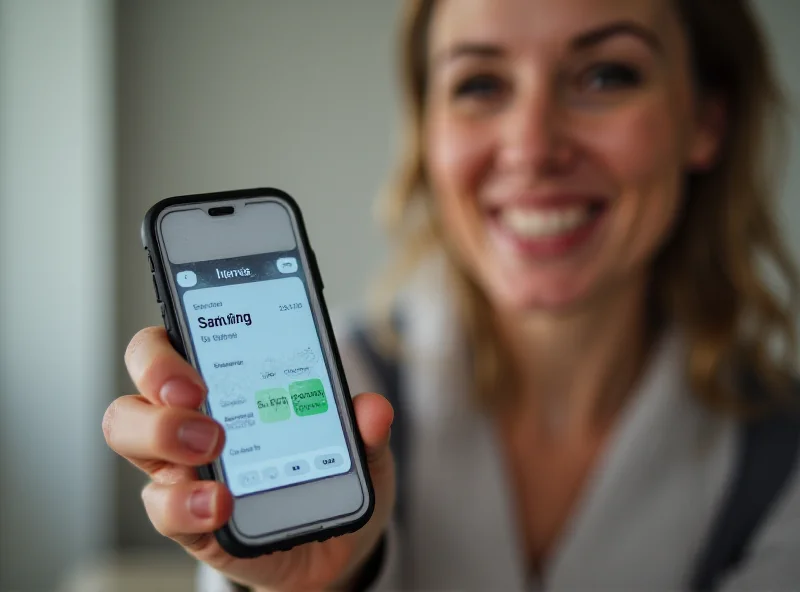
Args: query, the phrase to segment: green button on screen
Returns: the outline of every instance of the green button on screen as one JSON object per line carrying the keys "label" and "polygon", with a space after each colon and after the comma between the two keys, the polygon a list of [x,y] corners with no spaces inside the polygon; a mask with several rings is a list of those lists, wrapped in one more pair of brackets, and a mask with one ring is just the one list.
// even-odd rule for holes
{"label": "green button on screen", "polygon": [[289,385],[289,393],[295,413],[298,417],[302,417],[324,413],[328,410],[328,404],[321,380],[317,379],[311,379],[307,380],[294,382]]}
{"label": "green button on screen", "polygon": [[282,388],[271,388],[255,392],[261,422],[270,423],[288,420],[291,414],[288,398],[288,394],[286,390]]}

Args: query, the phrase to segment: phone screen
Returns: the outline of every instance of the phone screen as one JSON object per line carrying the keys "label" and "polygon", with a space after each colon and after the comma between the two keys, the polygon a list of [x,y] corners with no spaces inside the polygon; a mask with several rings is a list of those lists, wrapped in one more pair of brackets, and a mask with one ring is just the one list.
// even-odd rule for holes
{"label": "phone screen", "polygon": [[320,340],[318,327],[309,302],[309,291],[299,253],[295,251],[174,265],[175,283],[196,361],[208,388],[208,409],[212,417],[225,427],[226,441],[221,460],[229,488],[236,497],[342,474],[351,470],[352,461],[343,430],[340,410],[333,395],[330,373]]}

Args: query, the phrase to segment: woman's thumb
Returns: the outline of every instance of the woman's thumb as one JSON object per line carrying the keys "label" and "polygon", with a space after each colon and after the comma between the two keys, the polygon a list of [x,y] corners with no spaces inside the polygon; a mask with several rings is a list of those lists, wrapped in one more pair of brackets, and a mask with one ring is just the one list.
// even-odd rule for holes
{"label": "woman's thumb", "polygon": [[358,427],[364,443],[368,462],[371,466],[376,463],[380,463],[387,455],[390,430],[394,415],[392,407],[384,397],[374,393],[363,393],[353,398],[353,403]]}

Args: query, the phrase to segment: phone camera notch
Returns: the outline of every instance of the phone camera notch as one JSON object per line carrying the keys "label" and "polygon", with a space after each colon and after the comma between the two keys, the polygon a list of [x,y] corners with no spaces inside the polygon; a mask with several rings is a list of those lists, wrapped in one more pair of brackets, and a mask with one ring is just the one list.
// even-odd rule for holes
{"label": "phone camera notch", "polygon": [[234,206],[221,206],[219,207],[215,207],[209,208],[208,213],[210,216],[215,217],[231,215],[234,213]]}

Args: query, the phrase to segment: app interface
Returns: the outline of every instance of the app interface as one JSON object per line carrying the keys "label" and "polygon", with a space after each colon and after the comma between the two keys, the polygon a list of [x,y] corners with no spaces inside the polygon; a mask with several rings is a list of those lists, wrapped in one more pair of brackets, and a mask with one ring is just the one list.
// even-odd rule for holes
{"label": "app interface", "polygon": [[181,265],[173,270],[197,363],[209,390],[208,405],[210,414],[225,427],[226,442],[221,458],[229,487],[234,495],[240,496],[344,473],[351,469],[351,460],[329,374],[320,343],[317,326],[310,307],[306,282],[297,251]]}

